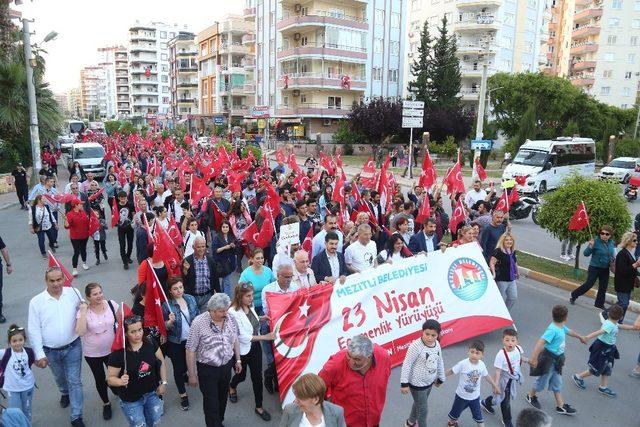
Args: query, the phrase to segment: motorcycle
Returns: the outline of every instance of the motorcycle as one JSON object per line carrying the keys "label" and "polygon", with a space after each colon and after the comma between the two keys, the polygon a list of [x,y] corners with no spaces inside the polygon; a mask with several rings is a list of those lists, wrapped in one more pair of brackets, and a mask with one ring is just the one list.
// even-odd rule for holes
{"label": "motorcycle", "polygon": [[637,199],[638,193],[638,187],[630,184],[625,188],[624,195],[628,202],[632,202],[632,201]]}
{"label": "motorcycle", "polygon": [[537,215],[540,203],[538,195],[535,191],[534,193],[526,194],[521,195],[518,200],[509,207],[509,219],[514,220],[525,219],[531,214],[532,219],[535,224],[538,225]]}

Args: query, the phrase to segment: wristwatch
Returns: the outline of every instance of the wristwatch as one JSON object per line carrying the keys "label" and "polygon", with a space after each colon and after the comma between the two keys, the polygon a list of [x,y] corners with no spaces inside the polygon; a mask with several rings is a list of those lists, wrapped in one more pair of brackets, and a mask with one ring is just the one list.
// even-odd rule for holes
{"label": "wristwatch", "polygon": [[166,385],[169,383],[166,381],[162,381],[161,380],[160,385]]}
{"label": "wristwatch", "polygon": [[237,363],[241,363],[241,359],[237,359],[236,362]]}

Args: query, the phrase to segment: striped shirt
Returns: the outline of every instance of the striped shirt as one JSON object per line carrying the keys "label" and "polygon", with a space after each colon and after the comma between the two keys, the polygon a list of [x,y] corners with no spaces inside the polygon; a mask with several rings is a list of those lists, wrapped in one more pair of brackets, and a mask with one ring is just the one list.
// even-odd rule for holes
{"label": "striped shirt", "polygon": [[213,322],[208,311],[199,315],[192,321],[189,332],[186,345],[186,350],[194,352],[196,357],[196,361],[200,363],[212,366],[219,367],[224,365],[230,361],[234,354],[234,344],[238,341],[239,329],[237,322],[234,317],[227,314],[224,318],[222,329],[218,328]]}

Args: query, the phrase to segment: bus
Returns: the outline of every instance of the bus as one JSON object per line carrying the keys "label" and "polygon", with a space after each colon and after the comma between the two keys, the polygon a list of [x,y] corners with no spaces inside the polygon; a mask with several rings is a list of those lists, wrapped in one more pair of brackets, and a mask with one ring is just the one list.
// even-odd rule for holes
{"label": "bus", "polygon": [[564,178],[572,174],[577,174],[585,176],[593,176],[595,172],[595,142],[589,138],[567,137],[560,137],[550,140],[527,140],[520,148],[513,160],[504,170],[502,179],[507,180],[526,176],[525,185],[518,188],[522,193],[531,193],[535,192],[542,193],[558,187]]}
{"label": "bus", "polygon": [[66,153],[70,152],[71,148],[73,144],[76,140],[77,136],[83,132],[86,128],[84,122],[80,120],[65,120],[61,133],[58,139],[59,143],[59,147],[61,151]]}

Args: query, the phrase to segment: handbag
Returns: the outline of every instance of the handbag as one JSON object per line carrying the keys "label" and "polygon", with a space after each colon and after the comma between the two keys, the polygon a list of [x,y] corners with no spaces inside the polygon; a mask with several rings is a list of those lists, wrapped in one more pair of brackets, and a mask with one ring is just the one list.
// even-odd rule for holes
{"label": "handbag", "polygon": [[232,267],[230,263],[221,261],[219,260],[215,260],[214,263],[214,269],[218,277],[224,277],[228,275],[232,272]]}

